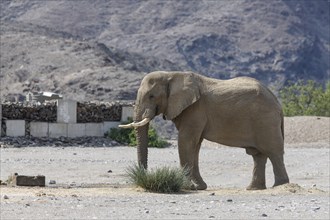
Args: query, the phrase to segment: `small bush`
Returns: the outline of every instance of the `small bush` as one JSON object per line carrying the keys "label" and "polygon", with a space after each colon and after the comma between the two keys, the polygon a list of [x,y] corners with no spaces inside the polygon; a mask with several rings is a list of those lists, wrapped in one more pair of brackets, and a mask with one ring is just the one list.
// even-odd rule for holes
{"label": "small bush", "polygon": [[127,170],[127,174],[130,180],[136,185],[143,188],[148,191],[154,192],[165,193],[170,193],[179,192],[190,187],[190,182],[187,176],[189,172],[185,169],[179,168],[171,168],[167,167],[159,168],[149,171],[145,169],[141,166],[136,165],[128,168]]}
{"label": "small bush", "polygon": [[[137,144],[135,130],[134,128],[127,128],[129,129],[122,128],[111,128],[109,132],[105,135],[108,137],[122,144],[127,144],[131,146],[136,146]],[[154,128],[150,125],[149,126],[148,134],[149,140],[149,147],[162,148],[163,148],[169,145],[169,143],[161,138],[159,136]],[[133,121],[131,120],[127,121],[129,122],[124,122],[124,124],[130,123]]]}
{"label": "small bush", "polygon": [[[149,146],[152,147],[159,148],[163,148],[169,145],[169,143],[158,136],[158,135],[155,129],[151,126],[149,126],[148,134],[149,140]],[[136,138],[135,139],[136,141]]]}
{"label": "small bush", "polygon": [[305,83],[303,81],[299,81],[283,88],[280,92],[280,97],[282,101],[282,105],[285,117],[286,116],[306,115],[325,116],[330,117],[330,82],[328,82],[325,89],[320,85],[319,85],[314,81],[310,80]]}

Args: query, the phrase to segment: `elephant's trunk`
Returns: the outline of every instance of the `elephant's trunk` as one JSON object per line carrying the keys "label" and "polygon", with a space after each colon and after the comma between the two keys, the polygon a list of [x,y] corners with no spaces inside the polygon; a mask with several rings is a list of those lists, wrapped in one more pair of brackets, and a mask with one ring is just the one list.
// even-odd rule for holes
{"label": "elephant's trunk", "polygon": [[149,124],[148,124],[141,127],[137,127],[136,129],[137,147],[137,151],[138,161],[139,165],[145,167],[143,168],[147,169],[148,163],[148,130]]}
{"label": "elephant's trunk", "polygon": [[[149,123],[146,124],[135,128],[136,132],[137,146],[137,150],[138,162],[139,166],[143,166],[146,170],[147,169],[148,163],[148,133]],[[138,106],[137,108],[136,106],[134,121],[141,121],[142,119],[142,113]]]}

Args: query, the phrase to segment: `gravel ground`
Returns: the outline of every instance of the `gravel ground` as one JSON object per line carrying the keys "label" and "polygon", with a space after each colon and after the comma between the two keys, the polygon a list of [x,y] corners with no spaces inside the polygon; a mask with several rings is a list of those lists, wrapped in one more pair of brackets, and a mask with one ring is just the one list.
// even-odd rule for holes
{"label": "gravel ground", "polygon": [[[150,193],[130,185],[125,174],[125,169],[136,162],[136,149],[124,146],[102,147],[63,147],[59,146],[49,147],[1,147],[1,180],[6,180],[10,174],[17,172],[22,175],[36,175],[41,174],[46,176],[46,187],[17,187],[1,186],[1,212],[0,219],[329,219],[330,193],[329,173],[330,165],[330,156],[328,118],[317,119],[313,117],[294,117],[292,123],[301,123],[307,128],[317,128],[320,132],[311,131],[287,125],[287,131],[294,136],[304,131],[307,140],[301,139],[299,143],[286,143],[285,161],[291,184],[271,188],[273,181],[272,167],[270,162],[267,163],[266,177],[268,189],[259,191],[246,191],[245,187],[249,184],[252,174],[253,160],[242,149],[226,147],[205,141],[200,152],[200,160],[201,174],[209,187],[206,191],[192,191],[175,194],[164,194]],[[164,149],[149,149],[149,164],[151,168],[159,167],[164,165],[173,166],[179,166],[177,147],[175,141],[171,147]],[[295,138],[287,135],[286,139],[291,140]],[[309,134],[317,135],[313,138],[309,138]]]}

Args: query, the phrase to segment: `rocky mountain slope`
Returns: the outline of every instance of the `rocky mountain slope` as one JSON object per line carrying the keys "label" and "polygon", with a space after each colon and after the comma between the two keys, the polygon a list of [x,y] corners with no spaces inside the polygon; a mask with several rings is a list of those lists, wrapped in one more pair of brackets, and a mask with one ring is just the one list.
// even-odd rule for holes
{"label": "rocky mountain slope", "polygon": [[190,70],[213,77],[223,79],[243,75],[252,76],[262,81],[276,91],[288,81],[300,79],[312,79],[323,83],[330,78],[330,26],[330,2],[326,0],[307,0],[275,1],[252,0],[218,1],[208,0],[152,1],[132,0],[110,1],[106,0],[68,1],[64,0],[52,1],[12,1],[2,0],[1,5],[1,76],[1,97],[8,99],[15,97],[22,97],[23,92],[43,90],[58,92],[68,97],[83,100],[134,99],[139,82],[146,72],[157,70]]}

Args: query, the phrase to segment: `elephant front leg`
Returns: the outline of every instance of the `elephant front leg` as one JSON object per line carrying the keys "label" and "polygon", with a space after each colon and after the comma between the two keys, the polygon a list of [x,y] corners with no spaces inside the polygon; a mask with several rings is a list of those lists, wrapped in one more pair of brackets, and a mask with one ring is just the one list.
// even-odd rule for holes
{"label": "elephant front leg", "polygon": [[203,180],[200,174],[199,169],[198,161],[199,159],[199,152],[201,144],[201,140],[196,140],[195,138],[191,138],[191,136],[185,138],[184,136],[179,134],[178,146],[179,152],[180,162],[181,166],[188,169],[189,171],[189,175],[192,182],[192,184],[191,189],[204,190],[207,188],[207,185]]}
{"label": "elephant front leg", "polygon": [[250,184],[247,188],[247,190],[255,190],[266,189],[265,176],[265,171],[267,159],[267,156],[261,153],[257,150],[253,148],[246,148],[246,153],[250,155],[252,155],[254,162],[253,174],[251,183]]}

